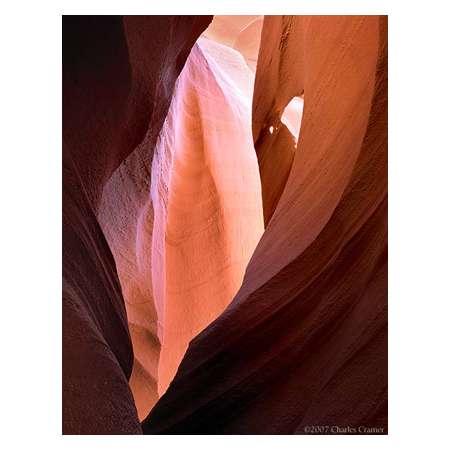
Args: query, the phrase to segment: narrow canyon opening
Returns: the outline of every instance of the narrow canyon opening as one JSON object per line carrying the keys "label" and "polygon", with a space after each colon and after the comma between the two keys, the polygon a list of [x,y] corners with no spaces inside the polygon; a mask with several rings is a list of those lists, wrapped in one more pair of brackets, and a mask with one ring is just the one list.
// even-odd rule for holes
{"label": "narrow canyon opening", "polygon": [[288,129],[292,135],[295,142],[294,148],[297,148],[300,133],[301,123],[303,112],[303,103],[304,105],[303,95],[293,97],[287,105],[284,110],[281,117],[281,121]]}
{"label": "narrow canyon opening", "polygon": [[251,132],[251,109],[255,74],[254,69],[258,51],[261,17],[216,17],[206,31],[196,42],[177,81],[172,102],[157,145],[152,165],[152,185],[151,192],[155,215],[152,253],[153,289],[158,319],[158,336],[161,344],[158,373],[158,394],[163,395],[173,378],[190,341],[223,312],[240,288],[247,264],[263,232],[262,201],[258,165]]}
{"label": "narrow canyon opening", "polygon": [[[99,219],[115,259],[126,306],[135,359],[130,383],[140,419],[145,418],[159,397],[165,392],[173,378],[190,341],[222,313],[240,288],[247,265],[264,231],[264,219],[260,176],[252,129],[252,101],[263,16],[215,16],[210,25],[197,40],[176,83],[170,107],[153,154],[144,140],[116,171],[105,187],[99,213]],[[281,118],[293,135],[297,137],[299,102],[292,101]]]}
{"label": "narrow canyon opening", "polygon": [[387,430],[387,18],[378,16],[73,16],[63,20],[63,424],[63,434],[156,434],[307,434],[310,425],[331,423],[379,425]]}

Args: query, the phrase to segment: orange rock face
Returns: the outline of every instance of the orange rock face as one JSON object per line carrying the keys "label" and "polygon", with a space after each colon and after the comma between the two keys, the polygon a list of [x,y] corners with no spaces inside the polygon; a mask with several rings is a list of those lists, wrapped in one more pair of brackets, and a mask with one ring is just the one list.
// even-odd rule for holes
{"label": "orange rock face", "polygon": [[253,92],[254,74],[242,54],[231,47],[203,37],[194,46],[176,85],[168,114],[154,152],[146,139],[116,171],[105,186],[99,213],[99,219],[115,258],[126,305],[135,358],[133,371],[130,382],[140,417],[144,418],[159,396],[164,393],[174,376],[190,340],[220,315],[239,289],[248,262],[263,232],[262,199],[257,159],[251,133],[251,104]]}
{"label": "orange rock face", "polygon": [[[260,161],[263,201],[269,196],[272,205],[266,229],[248,265],[242,286],[224,313],[192,341],[173,383],[143,423],[145,433],[307,433],[311,425],[354,427],[370,425],[387,433],[387,89],[386,17],[265,17],[259,55],[253,104],[253,132]],[[304,107],[299,141],[296,149],[286,148],[289,142],[286,130],[280,123],[280,115],[293,96],[304,96]],[[270,134],[270,126],[279,128],[278,134]],[[279,171],[272,169],[270,161],[281,166]]]}
{"label": "orange rock face", "polygon": [[152,260],[154,289],[162,346],[158,380],[160,394],[164,393],[174,375],[191,339],[222,313],[241,285],[246,267],[263,231],[263,221],[261,192],[257,161],[251,134],[251,105],[253,76],[241,55],[232,49],[203,38],[195,46],[179,79],[169,113],[157,146],[152,169],[152,197],[155,213]]}
{"label": "orange rock face", "polygon": [[101,18],[85,17],[66,19],[63,46],[63,433],[212,433],[233,434],[310,433],[311,426],[338,427],[352,434],[363,425],[387,434],[387,17],[372,16],[223,16],[209,17],[138,16]]}

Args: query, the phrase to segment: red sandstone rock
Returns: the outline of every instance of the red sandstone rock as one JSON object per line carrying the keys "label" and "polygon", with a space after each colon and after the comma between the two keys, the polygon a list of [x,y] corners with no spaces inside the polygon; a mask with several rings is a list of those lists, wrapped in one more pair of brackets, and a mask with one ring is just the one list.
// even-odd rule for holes
{"label": "red sandstone rock", "polygon": [[157,392],[163,394],[174,375],[190,340],[222,312],[240,287],[247,263],[263,231],[261,192],[256,159],[251,134],[251,104],[254,76],[239,53],[231,48],[202,38],[194,47],[177,83],[169,112],[156,148],[152,166],[153,150],[146,139],[119,167],[105,186],[99,212],[99,219],[116,261],[127,310],[137,369],[132,373],[131,384],[140,417],[144,418],[157,399]]}
{"label": "red sandstone rock", "polygon": [[163,394],[172,380],[189,342],[212,321],[218,317],[233,298],[241,285],[246,267],[263,231],[263,219],[261,193],[257,162],[251,134],[251,102],[254,78],[244,59],[237,51],[201,37],[193,49],[177,83],[170,109],[156,148],[152,170],[152,198],[155,215],[152,258],[154,296],[158,312],[159,333],[162,344],[158,378],[159,393]]}
{"label": "red sandstone rock", "polygon": [[[263,201],[271,181],[282,192],[272,211],[270,221],[248,265],[242,286],[231,304],[211,325],[192,341],[172,384],[143,423],[144,433],[306,433],[309,425],[380,426],[387,432],[387,34],[387,18],[374,16],[284,17],[265,17],[257,71],[254,98],[253,134],[258,148],[269,126],[278,126],[281,113],[292,97],[303,93],[305,102],[300,139],[291,164],[278,175],[287,178],[280,182],[274,169],[263,181]],[[277,162],[287,139],[275,139],[265,156],[269,162],[272,152]]]}
{"label": "red sandstone rock", "polygon": [[63,434],[142,433],[135,406],[128,384],[133,358],[124,305],[114,260],[96,217],[104,185],[113,172],[145,136],[153,147],[170,103],[173,86],[194,42],[210,21],[210,17],[135,16],[126,18],[115,16],[101,17],[69,16],[63,18],[63,366]]}
{"label": "red sandstone rock", "polygon": [[157,316],[153,298],[151,261],[152,257],[153,208],[150,198],[150,174],[153,152],[148,143],[148,138],[144,140],[120,166],[106,183],[99,208],[98,219],[113,254],[116,264],[126,308],[129,328],[134,350],[134,361],[130,384],[140,419],[146,416],[158,399],[157,386],[160,343],[157,334]]}
{"label": "red sandstone rock", "polygon": [[[218,16],[194,46],[211,17],[73,17],[63,19],[63,433],[141,433],[139,418],[143,418],[175,379],[142,425],[146,433],[303,433],[308,425],[381,426],[387,431],[386,319],[387,245],[387,19],[376,17],[266,16],[260,40],[262,16]],[[258,177],[257,154],[263,192]],[[263,209],[266,229],[263,234]]]}

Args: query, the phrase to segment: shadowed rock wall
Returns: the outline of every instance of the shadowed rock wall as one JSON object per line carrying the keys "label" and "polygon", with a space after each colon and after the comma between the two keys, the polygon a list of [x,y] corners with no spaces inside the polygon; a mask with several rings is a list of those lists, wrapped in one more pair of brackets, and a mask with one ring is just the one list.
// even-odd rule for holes
{"label": "shadowed rock wall", "polygon": [[64,16],[63,21],[63,232],[63,318],[63,362],[62,366],[63,434],[117,434],[142,432],[132,395],[128,385],[133,363],[133,353],[128,329],[126,312],[113,256],[97,219],[97,214],[104,185],[114,171],[143,139],[147,138],[153,148],[169,107],[175,81],[195,41],[210,21],[212,17],[134,16]]}

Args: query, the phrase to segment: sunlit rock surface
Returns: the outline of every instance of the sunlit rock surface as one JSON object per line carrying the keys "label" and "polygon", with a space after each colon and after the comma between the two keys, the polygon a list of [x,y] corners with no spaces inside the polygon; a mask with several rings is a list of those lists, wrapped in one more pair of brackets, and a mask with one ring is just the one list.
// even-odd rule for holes
{"label": "sunlit rock surface", "polygon": [[[384,434],[387,430],[387,18],[374,16],[310,17],[275,16],[265,18],[259,55],[253,104],[253,134],[260,158],[263,145],[267,146],[265,166],[260,161],[263,201],[273,185],[281,192],[266,219],[267,227],[248,265],[242,286],[232,302],[218,318],[192,341],[172,384],[143,423],[144,433],[307,433],[310,425],[382,427]],[[305,96],[299,143],[283,150],[291,142],[279,118],[292,97]],[[278,172],[270,168],[271,157],[283,169]],[[278,135],[269,131],[278,127]]]}
{"label": "sunlit rock surface", "polygon": [[193,48],[177,83],[169,111],[154,153],[146,139],[122,164],[105,186],[99,214],[100,221],[115,258],[126,304],[135,357],[134,369],[130,382],[136,401],[140,418],[146,416],[160,394],[164,393],[175,373],[190,340],[220,314],[232,299],[241,285],[246,267],[263,231],[262,201],[257,159],[251,133],[251,103],[253,94],[254,74],[239,51],[202,37]]}
{"label": "sunlit rock surface", "polygon": [[[258,107],[260,99],[256,96],[253,103],[254,125],[253,129],[257,154],[260,167],[262,185],[264,193],[263,198],[265,223],[268,223],[274,211],[283,190],[289,174],[298,140],[303,109],[303,97],[300,93],[278,107],[268,117],[260,118],[261,113]],[[203,34],[208,39],[235,49],[243,56],[254,76],[259,52],[264,16],[216,16]],[[281,36],[272,35],[266,26],[265,33],[270,33],[265,38],[271,50],[260,57],[260,67],[257,83],[267,83],[267,76],[261,77],[262,72],[266,73],[266,69],[272,75],[277,68],[278,58],[271,52],[280,45]],[[279,70],[286,70],[280,64]],[[271,100],[264,99],[263,104]],[[275,63],[273,64],[272,58],[275,58]],[[278,22],[282,20],[280,15]],[[254,78],[251,85],[255,83]],[[261,89],[262,94],[265,89]],[[270,156],[266,157],[269,152]]]}
{"label": "sunlit rock surface", "polygon": [[81,17],[63,19],[63,433],[130,433],[305,433],[310,425],[381,427],[387,433],[387,18],[375,16],[215,16],[186,17],[182,16]]}
{"label": "sunlit rock surface", "polygon": [[154,289],[162,345],[159,370],[159,391],[163,394],[174,375],[190,340],[222,313],[240,287],[246,267],[263,231],[262,201],[257,161],[251,134],[251,103],[253,87],[253,77],[242,56],[233,49],[203,38],[194,47],[178,81],[173,100],[156,149],[152,170],[152,197],[155,213],[152,261]]}
{"label": "sunlit rock surface", "polygon": [[202,35],[213,41],[235,49],[243,56],[248,66],[254,72],[256,68],[262,27],[264,16],[215,16],[212,22]]}

